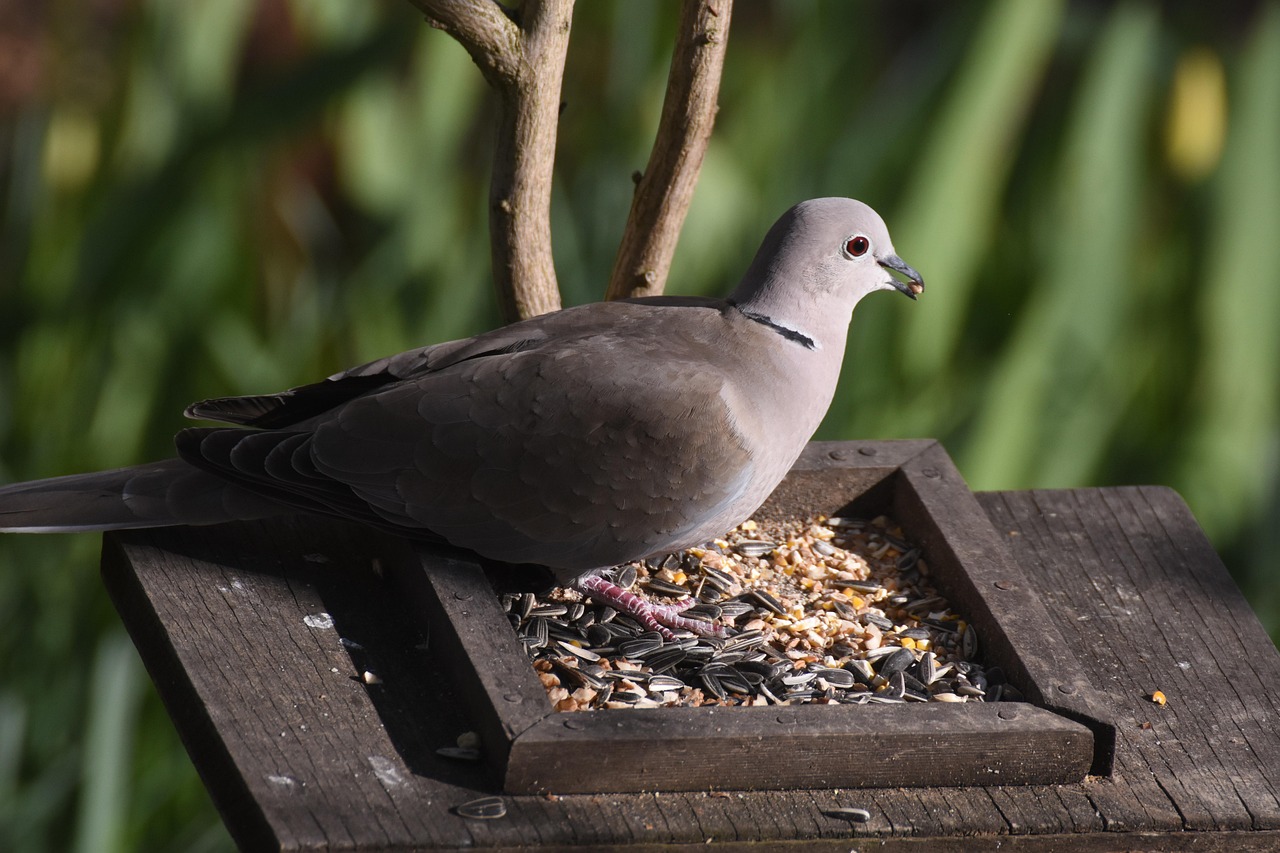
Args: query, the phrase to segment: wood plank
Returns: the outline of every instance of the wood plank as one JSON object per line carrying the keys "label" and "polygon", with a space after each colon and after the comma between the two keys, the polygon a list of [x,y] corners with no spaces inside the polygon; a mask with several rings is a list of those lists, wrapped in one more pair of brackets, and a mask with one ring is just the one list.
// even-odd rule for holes
{"label": "wood plank", "polygon": [[[513,793],[576,793],[596,791],[798,788],[829,788],[957,785],[980,779],[1014,785],[1077,781],[1085,776],[1092,759],[1092,737],[1084,727],[1050,712],[1023,704],[979,704],[951,705],[930,703],[917,706],[798,705],[793,707],[687,708],[633,709],[556,714],[529,728],[513,744],[506,775],[507,790]],[[747,762],[755,769],[749,775],[736,772]]]}
{"label": "wood plank", "polygon": [[[985,508],[1019,535],[1010,538],[1016,553],[1035,552],[1044,567],[1058,623],[1076,625],[1073,639],[1094,663],[1095,681],[1108,693],[1124,731],[1121,767],[1126,786],[1097,785],[1089,792],[1113,826],[1202,829],[1272,829],[1280,813],[1272,768],[1280,766],[1280,728],[1275,726],[1280,657],[1181,500],[1170,490],[1155,487],[980,495]],[[1155,707],[1146,697],[1157,687],[1171,698],[1166,708]],[[1053,552],[1073,554],[1075,563],[1042,559]]]}
{"label": "wood plank", "polygon": [[911,534],[929,557],[935,580],[954,608],[977,627],[985,661],[1000,665],[1031,702],[1071,715],[1090,726],[1095,736],[1094,775],[1109,775],[1114,751],[1115,730],[1074,652],[1051,619],[1035,591],[941,446],[932,445],[902,465],[902,484],[894,491],[892,512],[905,523],[909,518]]}
{"label": "wood plank", "polygon": [[[509,814],[498,821],[463,821],[451,807],[494,790],[495,779],[484,766],[446,761],[434,752],[475,725],[460,687],[445,674],[435,643],[424,652],[413,603],[378,574],[392,564],[377,537],[327,521],[292,520],[200,530],[143,531],[107,537],[103,576],[233,834],[244,849],[511,849],[621,846],[654,851],[687,845],[775,850],[1036,851],[1133,849],[1247,851],[1280,850],[1275,793],[1280,774],[1277,714],[1280,659],[1180,500],[1160,490],[1103,490],[1056,493],[997,493],[978,496],[1058,633],[1085,663],[1086,676],[1120,724],[1114,776],[1071,785],[972,788],[751,791],[505,796]],[[849,824],[822,815],[833,804],[865,806],[873,815],[867,824]],[[1171,707],[1160,709],[1145,700],[1146,679],[1170,695]],[[824,465],[831,451],[819,445],[810,456],[810,472]],[[754,753],[729,771],[736,776],[756,771]],[[355,680],[366,668],[383,676],[380,685]]]}
{"label": "wood plank", "polygon": [[[377,575],[366,535],[323,522],[300,528],[286,524],[231,525],[199,537],[196,557],[190,532],[176,530],[136,531],[108,536],[103,567],[105,579],[235,839],[245,849],[301,849],[360,845],[463,844],[471,837],[462,821],[432,822],[418,816],[432,800],[460,803],[477,795],[471,786],[482,780],[479,768],[450,765],[433,753],[467,727],[443,678],[420,680],[414,673],[435,668],[415,646],[422,640],[409,620],[384,618],[394,605]],[[434,729],[413,726],[413,708],[438,703],[441,713]],[[357,679],[366,668],[380,674],[382,683],[370,686]]]}
{"label": "wood plank", "polygon": [[486,760],[499,779],[505,770],[512,741],[553,712],[545,693],[504,614],[481,564],[474,558],[439,547],[404,547],[388,565],[389,576],[431,632],[440,658],[458,662],[448,670],[475,716],[474,725],[481,737]]}

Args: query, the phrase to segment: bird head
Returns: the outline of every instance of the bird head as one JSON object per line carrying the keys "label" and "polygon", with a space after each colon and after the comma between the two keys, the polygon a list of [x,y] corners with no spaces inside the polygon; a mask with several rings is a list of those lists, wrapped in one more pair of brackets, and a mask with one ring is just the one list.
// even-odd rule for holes
{"label": "bird head", "polygon": [[846,325],[854,307],[862,297],[877,290],[896,290],[914,300],[924,289],[923,277],[897,255],[883,220],[872,208],[862,202],[846,198],[822,198],[803,202],[789,209],[770,230],[754,260],[732,298],[734,302],[792,329],[815,328],[840,318]]}

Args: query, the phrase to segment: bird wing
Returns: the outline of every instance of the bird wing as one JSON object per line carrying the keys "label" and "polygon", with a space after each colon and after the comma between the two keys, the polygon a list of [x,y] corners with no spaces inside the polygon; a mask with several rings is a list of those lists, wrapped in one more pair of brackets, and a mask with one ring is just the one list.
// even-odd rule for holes
{"label": "bird wing", "polygon": [[351,368],[320,381],[273,394],[225,397],[200,401],[189,406],[184,414],[190,418],[271,429],[292,426],[320,415],[353,399],[400,380],[444,369],[466,359],[502,354],[536,346],[546,340],[546,331],[535,324],[517,324],[471,338],[411,350]]}
{"label": "bird wing", "polygon": [[[338,385],[371,376],[380,382],[295,428],[249,431],[238,429],[186,430],[179,440],[179,451],[187,460],[298,507],[356,518],[404,532],[433,536],[508,562],[539,562],[575,573],[620,562],[714,535],[703,530],[738,500],[750,479],[752,456],[737,427],[724,375],[708,366],[706,332],[717,320],[621,306],[540,324],[509,335],[489,335],[387,359],[327,380]],[[265,422],[307,409],[306,397],[330,393],[303,388],[281,402]]]}

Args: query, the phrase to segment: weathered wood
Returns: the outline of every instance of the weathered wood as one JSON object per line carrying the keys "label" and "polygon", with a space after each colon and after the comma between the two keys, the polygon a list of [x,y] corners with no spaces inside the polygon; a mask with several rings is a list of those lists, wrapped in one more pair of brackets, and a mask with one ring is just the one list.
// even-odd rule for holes
{"label": "weathered wood", "polygon": [[[647,790],[690,791],[729,789],[888,787],[972,784],[975,778],[1009,785],[1058,783],[1083,779],[1093,758],[1090,732],[1061,716],[1030,706],[1011,703],[1006,709],[995,705],[849,706],[635,709],[552,714],[514,739],[504,785],[510,793],[579,793]],[[754,767],[751,774],[740,774],[742,766]]]}
{"label": "weathered wood", "polygon": [[[347,526],[307,518],[215,528],[110,534],[104,552],[104,579],[233,835],[246,850],[612,847],[657,851],[676,845],[725,846],[754,842],[759,850],[1042,851],[1080,850],[1257,851],[1280,849],[1280,723],[1280,657],[1179,498],[1160,488],[1074,491],[982,494],[977,497],[1064,642],[1074,650],[1117,729],[1115,773],[1073,785],[958,788],[696,792],[504,797],[509,814],[498,821],[465,821],[450,812],[458,803],[493,792],[493,777],[485,766],[448,761],[434,752],[476,725],[457,686],[444,675],[434,650],[423,652],[412,603],[380,577],[374,559],[386,541]],[[867,808],[872,820],[854,825],[822,814],[836,805]],[[1163,709],[1145,698],[1157,686],[1171,698]],[[333,628],[313,627],[303,619],[331,613]],[[355,680],[366,669],[382,676],[380,685]],[[819,456],[857,451],[828,445],[814,451]],[[758,772],[750,759],[734,775]]]}
{"label": "weathered wood", "polygon": [[[989,642],[985,660],[1003,667],[1024,693],[1054,711],[1066,706],[1074,719],[1088,721],[1093,730],[1029,709],[1010,726],[990,709],[971,705],[943,710],[835,708],[787,712],[788,730],[779,732],[774,714],[710,707],[651,713],[626,709],[575,715],[572,721],[548,718],[552,708],[484,582],[480,565],[439,560],[432,549],[421,549],[421,569],[404,575],[424,602],[424,615],[444,618],[443,634],[454,639],[455,681],[479,687],[475,694],[487,758],[509,793],[673,790],[721,788],[731,763],[750,753],[761,759],[761,771],[735,783],[738,788],[789,788],[980,785],[998,775],[1004,784],[1059,784],[1110,770],[1114,733],[1088,697],[1092,687],[947,455],[936,442],[873,442],[836,446],[814,444],[756,520],[782,523],[801,521],[816,514],[870,517],[888,513],[902,526],[907,537],[924,548],[932,579]],[[680,761],[644,748],[654,741],[669,745]],[[813,754],[832,752],[832,767],[811,762]],[[832,742],[859,744],[846,757]]]}
{"label": "weathered wood", "polygon": [[512,742],[544,718],[554,712],[493,591],[480,566],[473,559],[453,559],[439,549],[426,549],[421,559],[406,548],[389,567],[398,588],[405,592],[414,612],[419,613],[425,626],[433,626],[434,653],[441,659],[461,664],[449,668],[450,676],[462,692],[484,746],[485,759],[498,775],[505,771]]}
{"label": "weathered wood", "polygon": [[[1082,654],[1094,662],[1095,678],[1104,685],[1129,736],[1118,751],[1120,770],[1140,792],[1145,814],[1125,810],[1128,824],[1158,823],[1192,830],[1275,829],[1280,818],[1279,776],[1249,768],[1280,766],[1280,667],[1274,646],[1175,492],[1159,488],[1122,489],[1008,493],[983,499],[994,520],[1017,534],[1009,537],[1015,553],[1067,551],[1077,556],[1073,564],[1052,563],[1054,591],[1045,596],[1059,623],[1074,621]],[[1152,813],[1157,789],[1175,803],[1177,809]],[[1163,709],[1147,700],[1152,690],[1161,689],[1170,700]]]}
{"label": "weathered wood", "polygon": [[1044,707],[1063,712],[1090,726],[1095,736],[1092,774],[1108,775],[1112,768],[1115,731],[1071,647],[1066,643],[1022,571],[1005,547],[943,448],[935,443],[903,463],[899,471],[905,485],[894,492],[891,512],[910,521],[911,536],[935,565],[934,579],[957,612],[965,615],[978,629],[985,660],[999,664],[1029,699]]}

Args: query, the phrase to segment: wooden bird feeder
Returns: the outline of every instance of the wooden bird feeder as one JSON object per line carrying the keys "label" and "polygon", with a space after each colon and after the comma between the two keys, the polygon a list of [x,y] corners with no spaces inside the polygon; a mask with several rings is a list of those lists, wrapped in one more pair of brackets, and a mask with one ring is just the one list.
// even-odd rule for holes
{"label": "wooden bird feeder", "polygon": [[453,673],[475,709],[485,757],[507,792],[556,794],[615,791],[688,791],[718,788],[828,788],[1067,783],[1110,772],[1114,730],[1092,700],[1088,678],[942,447],[928,440],[812,446],[756,518],[782,522],[822,515],[895,518],[929,561],[932,582],[979,631],[986,661],[1001,666],[1028,701],[943,705],[817,705],[624,709],[556,713],[513,632],[481,565],[424,548],[416,561],[399,561],[393,577],[432,626],[432,640],[458,665]]}
{"label": "wooden bird feeder", "polygon": [[[1126,488],[971,494],[936,442],[814,443],[757,518],[782,519],[822,514],[889,514],[927,555],[931,581],[979,632],[984,663],[1000,666],[1027,701],[1010,703],[628,709],[554,713],[484,574],[466,555],[421,549],[354,525],[305,516],[203,528],[124,531],[104,537],[103,577],[193,760],[238,845],[247,850],[563,849],[578,846],[644,849],[748,843],[813,850],[1141,849],[1280,850],[1280,656],[1180,499],[1167,488]],[[462,762],[440,753],[464,731],[479,731],[485,762]],[[485,808],[460,808],[488,796]]]}

